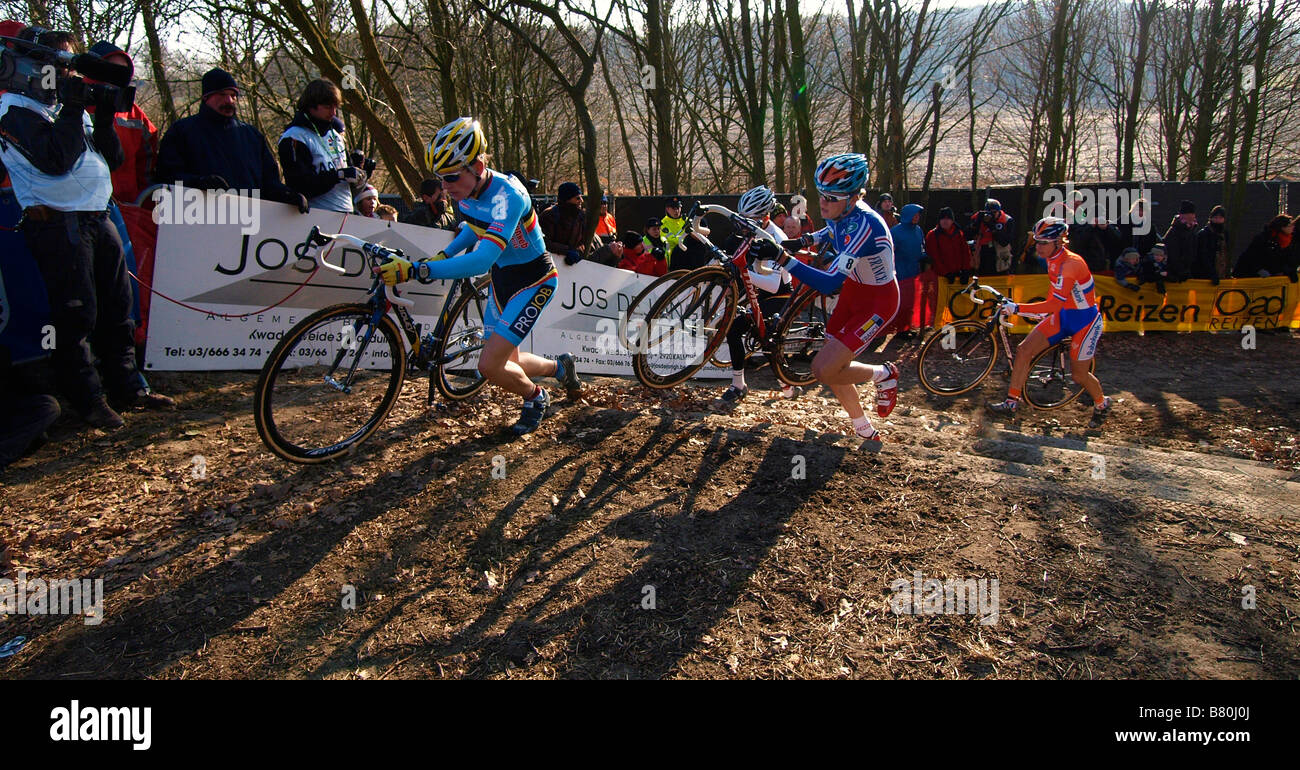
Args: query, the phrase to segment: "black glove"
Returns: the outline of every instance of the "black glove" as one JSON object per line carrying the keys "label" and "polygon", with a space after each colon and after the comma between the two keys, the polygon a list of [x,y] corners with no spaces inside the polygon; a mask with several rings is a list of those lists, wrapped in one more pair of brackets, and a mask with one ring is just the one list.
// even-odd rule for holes
{"label": "black glove", "polygon": [[296,196],[297,200],[295,201],[301,214],[306,214],[310,212],[310,206],[307,197],[299,193],[291,193],[290,197]]}
{"label": "black glove", "polygon": [[360,168],[354,166],[350,166],[338,170],[338,175],[340,180],[348,181],[351,186],[358,188],[363,186],[366,182],[368,176],[365,171]]}
{"label": "black glove", "polygon": [[207,175],[198,178],[194,184],[195,188],[206,190],[223,190],[230,189],[231,185],[227,182],[225,178],[219,175]]}
{"label": "black glove", "polygon": [[781,248],[790,252],[796,252],[803,247],[802,239],[800,238],[795,239],[783,240],[780,244]]}
{"label": "black glove", "polygon": [[57,90],[58,99],[63,105],[83,109],[89,102],[89,95],[85,82],[78,78],[69,77],[61,79],[58,83]]}
{"label": "black glove", "polygon": [[570,266],[576,264],[583,259],[581,255],[577,250],[568,250],[564,259],[565,264]]}
{"label": "black glove", "polygon": [[777,260],[785,251],[780,247],[771,241],[765,239],[755,240],[753,248],[754,253],[757,259],[762,260]]}
{"label": "black glove", "polygon": [[1300,275],[1296,274],[1298,273],[1294,271],[1287,275],[1289,282],[1294,283],[1300,282]]}

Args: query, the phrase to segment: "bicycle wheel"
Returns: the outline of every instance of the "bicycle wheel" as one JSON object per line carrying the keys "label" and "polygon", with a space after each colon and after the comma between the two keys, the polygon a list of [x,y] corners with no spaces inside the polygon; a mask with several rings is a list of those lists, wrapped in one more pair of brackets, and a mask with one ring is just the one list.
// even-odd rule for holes
{"label": "bicycle wheel", "polygon": [[[1057,409],[1076,400],[1083,391],[1083,386],[1074,381],[1071,371],[1070,344],[1068,340],[1049,347],[1041,352],[1031,360],[1029,372],[1023,393],[1026,401],[1038,409],[1047,410]],[[1089,361],[1091,371],[1095,370],[1096,358]]]}
{"label": "bicycle wheel", "polygon": [[688,379],[706,364],[721,343],[734,317],[738,300],[736,285],[728,271],[720,267],[704,267],[696,270],[680,280],[658,300],[648,316],[646,326],[638,339],[638,348],[633,357],[633,367],[638,380],[648,387],[658,389],[673,387]]}
{"label": "bicycle wheel", "polygon": [[778,379],[791,386],[804,386],[812,384],[815,380],[812,369],[812,360],[825,344],[829,313],[826,308],[826,298],[813,291],[806,291],[784,309],[773,336],[772,354],[773,370]]}
{"label": "bicycle wheel", "polygon": [[684,269],[669,272],[655,280],[638,293],[618,319],[618,331],[619,339],[626,350],[635,351],[637,342],[637,334],[644,328],[646,315],[653,308],[655,301],[676,282],[691,271]]}
{"label": "bicycle wheel", "polygon": [[[730,346],[726,342],[724,331],[724,342],[717,346],[709,360],[708,364],[721,369],[731,370],[732,366]],[[751,357],[762,349],[760,343],[755,334],[754,328],[751,323],[743,335],[743,342],[745,353],[745,361],[744,366],[748,366],[748,362]],[[749,311],[749,303],[747,295],[737,287],[738,300],[734,318],[739,319],[745,316]]]}
{"label": "bicycle wheel", "polygon": [[255,423],[263,442],[277,455],[292,462],[312,464],[325,462],[350,452],[376,430],[395,402],[405,377],[407,357],[401,333],[391,318],[383,315],[377,324],[372,323],[373,309],[367,304],[344,304],[328,307],[310,315],[285,333],[271,353],[262,370],[255,389]]}
{"label": "bicycle wheel", "polygon": [[970,321],[961,321],[945,326],[930,336],[922,346],[918,358],[918,379],[926,390],[936,395],[953,396],[965,393],[975,388],[993,369],[998,353],[998,341],[988,330],[986,324]]}
{"label": "bicycle wheel", "polygon": [[439,393],[449,401],[464,400],[476,394],[488,383],[477,368],[485,337],[484,310],[489,299],[486,283],[462,291],[457,297],[452,307],[445,312],[443,336],[432,360],[433,368],[430,374]]}

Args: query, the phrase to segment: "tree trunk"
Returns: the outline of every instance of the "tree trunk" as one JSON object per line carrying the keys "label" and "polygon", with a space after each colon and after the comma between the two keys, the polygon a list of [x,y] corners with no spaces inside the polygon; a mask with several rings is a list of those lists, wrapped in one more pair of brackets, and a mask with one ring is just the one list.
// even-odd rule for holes
{"label": "tree trunk", "polygon": [[[815,194],[814,163],[813,159],[815,153],[810,118],[810,97],[807,86],[805,46],[798,0],[786,0],[786,13],[790,39],[791,61],[791,85],[796,89],[793,107],[801,158],[801,165],[798,178],[809,195]],[[816,207],[810,207],[809,215],[817,225],[821,225],[820,214]]]}
{"label": "tree trunk", "polygon": [[163,117],[166,127],[174,124],[178,119],[171,87],[164,68],[163,55],[156,15],[155,0],[144,0],[141,4],[143,23],[150,54],[150,63],[154,84],[159,96],[163,112]]}

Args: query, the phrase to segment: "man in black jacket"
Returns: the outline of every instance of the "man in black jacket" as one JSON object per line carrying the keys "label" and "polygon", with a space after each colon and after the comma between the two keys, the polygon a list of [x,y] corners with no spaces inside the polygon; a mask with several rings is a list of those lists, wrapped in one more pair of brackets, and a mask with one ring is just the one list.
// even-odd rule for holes
{"label": "man in black jacket", "polygon": [[1106,273],[1112,269],[1113,262],[1123,247],[1123,238],[1118,228],[1103,220],[1093,220],[1069,225],[1069,241],[1071,250],[1082,256],[1093,274]]}
{"label": "man in black jacket", "polygon": [[203,98],[198,114],[177,121],[161,139],[156,180],[163,184],[179,182],[188,187],[210,190],[250,190],[264,199],[297,205],[302,214],[309,211],[308,199],[282,184],[279,170],[263,135],[252,126],[236,118],[240,89],[232,75],[216,67],[202,78]]}
{"label": "man in black jacket", "polygon": [[400,219],[401,222],[423,226],[451,230],[457,229],[457,222],[453,207],[448,204],[441,180],[434,177],[423,180],[419,191],[421,202],[416,204],[413,210]]}
{"label": "man in black jacket", "polygon": [[1183,200],[1180,205],[1180,212],[1173,220],[1162,238],[1168,258],[1168,282],[1182,282],[1190,277],[1196,257],[1196,229],[1197,221],[1195,204],[1189,200]]}
{"label": "man in black jacket", "polygon": [[1218,285],[1220,279],[1230,276],[1232,265],[1227,253],[1228,234],[1226,228],[1226,211],[1222,205],[1216,205],[1210,213],[1208,224],[1196,233],[1196,258],[1190,274],[1190,278],[1210,280],[1213,285]]}

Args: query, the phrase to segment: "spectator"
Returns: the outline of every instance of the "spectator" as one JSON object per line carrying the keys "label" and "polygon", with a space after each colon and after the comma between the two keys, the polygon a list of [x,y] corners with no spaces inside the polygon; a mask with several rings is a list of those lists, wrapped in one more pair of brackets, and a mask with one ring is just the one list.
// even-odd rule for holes
{"label": "spectator", "polygon": [[379,203],[379,195],[377,190],[373,185],[367,184],[356,194],[354,201],[357,211],[362,217],[372,218],[376,217],[376,210]]}
{"label": "spectator", "polygon": [[398,222],[397,210],[392,206],[385,204],[380,204],[375,209],[375,216],[379,219],[391,222]]}
{"label": "spectator", "polygon": [[972,215],[968,236],[975,241],[975,247],[978,258],[978,274],[982,276],[1006,274],[1010,270],[1012,262],[1011,245],[1013,234],[1013,219],[1004,212],[998,200],[989,198],[984,209]]}
{"label": "spectator", "polygon": [[448,230],[457,229],[454,207],[448,205],[442,183],[437,177],[422,180],[420,188],[420,202],[400,221],[411,224]]}
{"label": "spectator", "polygon": [[646,222],[644,239],[646,250],[656,259],[667,261],[667,248],[661,233],[661,220],[656,217],[650,217]]}
{"label": "spectator", "polygon": [[[802,223],[798,219],[782,213],[784,223],[777,226],[781,228],[787,239],[798,239],[803,233]],[[773,214],[772,222],[776,224],[776,216]]]}
{"label": "spectator", "polygon": [[1222,205],[1217,205],[1211,210],[1207,224],[1196,233],[1196,258],[1191,271],[1191,278],[1209,280],[1217,286],[1221,279],[1231,276],[1231,263],[1228,256],[1228,232],[1226,228],[1226,210]]}
{"label": "spectator", "polygon": [[564,182],[558,187],[557,202],[543,211],[540,218],[540,223],[547,249],[554,253],[565,255],[565,263],[569,265],[575,264],[582,259],[582,246],[586,229],[586,222],[582,196],[579,186],[572,182]]}
{"label": "spectator", "polygon": [[956,226],[954,212],[949,206],[939,211],[939,224],[925,235],[924,252],[932,262],[934,271],[937,275],[948,279],[950,285],[958,276],[963,283],[967,280],[974,266],[972,253],[964,233]]}
{"label": "spectator", "polygon": [[[587,259],[587,261],[611,267],[617,267],[622,259],[624,252],[624,245],[622,241],[616,238],[608,243],[604,244],[595,250]],[[640,242],[638,235],[638,243]]]}
{"label": "spectator", "polygon": [[1156,243],[1146,259],[1141,263],[1139,274],[1142,283],[1155,283],[1158,291],[1162,294],[1166,293],[1165,283],[1169,280],[1169,272],[1166,247],[1163,243]]}
{"label": "spectator", "polygon": [[1254,237],[1247,248],[1238,259],[1234,273],[1235,277],[1264,277],[1286,275],[1292,283],[1297,283],[1297,268],[1300,263],[1300,256],[1297,252],[1298,245],[1293,238],[1296,219],[1281,213],[1270,221],[1263,231]]}
{"label": "spectator", "polygon": [[[158,155],[158,130],[138,104],[133,104],[131,110],[115,115],[114,124],[124,155],[123,164],[112,172],[113,195],[119,202],[133,204],[151,182]],[[108,62],[129,68],[134,75],[134,65],[128,54],[110,42],[100,41],[88,50]],[[94,105],[87,105],[87,112],[94,115]]]}
{"label": "spectator", "polygon": [[913,316],[918,286],[918,278],[923,270],[925,234],[919,223],[923,208],[916,204],[907,204],[902,208],[900,222],[889,230],[894,243],[894,257],[896,277],[899,285],[900,301],[892,331],[904,337],[911,336]]}
{"label": "spectator", "polygon": [[661,276],[667,273],[667,265],[660,249],[657,253],[651,250],[648,240],[634,231],[627,231],[622,235],[623,252],[618,268],[628,270],[647,275]]}
{"label": "spectator", "polygon": [[665,207],[665,215],[661,221],[661,235],[664,242],[669,267],[671,268],[674,253],[683,236],[686,221],[682,214],[682,203],[680,199],[674,197],[668,201]]}
{"label": "spectator", "polygon": [[785,223],[790,216],[784,205],[778,202],[774,207],[771,216],[772,221],[776,224],[776,226],[784,231],[785,227]]}
{"label": "spectator", "polygon": [[338,117],[343,95],[338,87],[326,78],[311,81],[298,99],[294,118],[284,131],[278,143],[278,152],[287,186],[307,198],[312,207],[332,211],[352,213],[354,195],[363,189],[367,180],[366,170],[349,164],[344,137],[344,122]]}
{"label": "spectator", "polygon": [[885,220],[886,223],[891,229],[899,223],[899,219],[894,210],[894,202],[891,194],[887,192],[881,194],[878,200],[877,210]]}
{"label": "spectator", "polygon": [[1123,246],[1123,237],[1118,228],[1106,221],[1082,216],[1078,211],[1080,201],[1075,199],[1075,216],[1066,219],[1072,222],[1069,226],[1068,237],[1070,250],[1084,258],[1093,275],[1104,274],[1110,271],[1113,259],[1117,256]]}
{"label": "spectator", "polygon": [[204,74],[202,81],[203,96],[198,114],[183,118],[170,127],[160,142],[157,181],[166,184],[181,182],[188,187],[210,190],[232,189],[253,191],[262,198],[297,205],[301,213],[309,212],[309,203],[305,196],[290,189],[281,182],[279,170],[262,134],[252,126],[236,118],[240,89],[233,77],[222,69],[215,68]]}
{"label": "spectator", "polygon": [[1172,221],[1162,238],[1168,258],[1168,282],[1182,282],[1189,277],[1196,258],[1196,229],[1197,221],[1195,204],[1187,199],[1180,203],[1180,212]]}
{"label": "spectator", "polygon": [[[59,88],[33,77],[22,91],[10,90],[0,96],[0,159],[9,174],[15,196],[24,210],[20,229],[45,282],[56,341],[51,358],[58,386],[84,421],[95,427],[113,431],[124,424],[118,411],[133,407],[172,408],[172,398],[152,393],[136,365],[133,337],[132,296],[121,239],[107,212],[112,191],[111,172],[124,161],[110,101],[99,101],[94,121],[85,113],[86,103],[78,99],[59,104]],[[20,32],[20,38],[70,53],[73,49],[70,34],[29,27]]]}
{"label": "spectator", "polygon": [[600,213],[595,233],[600,239],[603,244],[608,244],[614,242],[617,238],[617,223],[614,215],[610,214],[608,209],[609,203],[608,195],[602,195]]}
{"label": "spectator", "polygon": [[1135,280],[1140,280],[1140,256],[1138,250],[1133,247],[1127,247],[1114,264],[1114,278],[1121,286],[1135,291],[1141,288]]}

